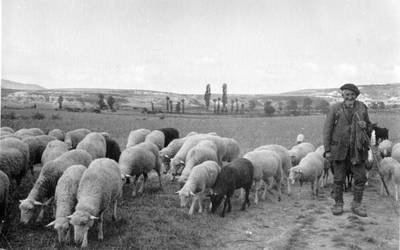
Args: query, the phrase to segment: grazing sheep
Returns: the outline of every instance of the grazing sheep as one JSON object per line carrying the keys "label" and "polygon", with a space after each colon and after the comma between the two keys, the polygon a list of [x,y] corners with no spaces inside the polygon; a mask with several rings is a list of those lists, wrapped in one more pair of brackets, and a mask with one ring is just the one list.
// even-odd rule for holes
{"label": "grazing sheep", "polygon": [[315,147],[310,143],[304,142],[301,143],[296,145],[292,147],[289,151],[292,161],[292,166],[297,166],[295,165],[299,164],[300,160],[304,157],[310,152],[311,152],[315,151]]}
{"label": "grazing sheep", "polygon": [[111,137],[108,133],[104,132],[100,133],[103,135],[106,141],[106,158],[112,159],[116,161],[117,163],[119,160],[119,158],[121,154],[121,150],[119,145],[117,141]]}
{"label": "grazing sheep", "polygon": [[6,220],[8,208],[8,198],[10,190],[10,182],[8,177],[4,172],[0,170],[0,236],[2,233],[2,231]]}
{"label": "grazing sheep", "polygon": [[324,156],[325,150],[323,145],[321,145],[314,151],[317,153],[321,156],[323,157],[324,163],[324,169],[322,179],[322,186],[325,187],[328,182],[329,175],[331,168],[331,162],[327,159]]}
{"label": "grazing sheep", "polygon": [[28,145],[29,149],[29,163],[31,168],[32,174],[33,172],[33,166],[38,163],[42,163],[41,162],[42,155],[48,143],[54,140],[56,140],[56,138],[51,136],[45,135],[38,135],[40,136],[35,136],[25,137],[25,138],[21,140],[26,143]]}
{"label": "grazing sheep", "polygon": [[25,174],[27,170],[29,167],[29,158],[30,160],[29,151],[29,147],[27,144],[20,140],[15,138],[7,138],[3,140],[0,140],[0,152],[4,152],[8,149],[14,148],[18,150],[22,155],[21,170],[21,175],[18,177],[16,177],[17,184],[19,185],[21,179]]}
{"label": "grazing sheep", "polygon": [[[148,146],[155,145],[151,143],[145,142],[125,149],[121,154],[119,161],[119,165],[121,172],[123,178],[127,178],[128,181],[130,177],[135,176],[134,187],[132,192],[132,196],[136,196],[136,194],[143,193],[145,184],[147,180],[149,172],[154,169],[157,173],[159,178],[159,182],[160,188],[162,188],[161,179],[160,168],[161,166],[158,155],[158,150],[156,153]],[[141,185],[137,191],[136,183],[138,179],[142,174],[144,178]]]}
{"label": "grazing sheep", "polygon": [[44,133],[41,129],[37,128],[32,128],[28,129],[24,128],[15,132],[14,134],[18,137],[22,139],[27,138],[25,137],[35,136],[44,135]]}
{"label": "grazing sheep", "polygon": [[392,158],[396,159],[399,163],[400,161],[400,143],[396,143],[392,148]]}
{"label": "grazing sheep", "polygon": [[65,135],[64,141],[69,147],[69,149],[75,149],[79,142],[84,139],[86,135],[90,133],[91,131],[85,128],[79,128],[81,129],[77,129],[70,131],[68,131]]}
{"label": "grazing sheep", "polygon": [[72,231],[72,227],[70,227],[69,219],[67,217],[71,215],[74,212],[77,201],[77,194],[79,183],[84,172],[87,169],[86,166],[80,165],[74,165],[67,168],[59,179],[55,191],[55,198],[54,202],[56,206],[55,220],[48,224],[47,227],[54,226],[54,228],[57,232],[58,236],[58,240],[61,244],[62,242],[69,243],[70,241],[70,235]]}
{"label": "grazing sheep", "polygon": [[[32,219],[34,212],[36,206],[41,206],[42,210],[39,216],[37,221],[41,222],[43,215],[43,207],[50,203],[54,194],[56,186],[58,180],[66,169],[73,165],[82,164],[80,165],[88,166],[92,160],[91,155],[85,151],[77,149],[66,152],[54,160],[46,163],[42,168],[38,178],[26,199],[20,201],[19,207],[21,211],[21,222],[26,224]],[[47,202],[43,203],[43,202],[47,198]]]}
{"label": "grazing sheep", "polygon": [[[400,183],[400,164],[398,161],[391,157],[386,157],[381,160],[380,165],[379,171],[384,180],[388,187],[389,182],[393,182],[393,183],[395,190],[395,199],[398,200],[398,190]],[[380,191],[381,195],[384,195],[384,185],[382,181],[381,183],[381,187]]]}
{"label": "grazing sheep", "polygon": [[68,151],[68,145],[62,141],[61,141],[57,139],[52,141],[51,141],[47,144],[45,149],[42,154],[41,159],[41,161],[42,165],[43,165],[48,162],[55,159],[64,153]]}
{"label": "grazing sheep", "polygon": [[142,128],[140,129],[139,129],[131,131],[128,137],[127,141],[126,148],[130,147],[145,141],[146,136],[151,132],[151,131],[147,129]]}
{"label": "grazing sheep", "polygon": [[389,130],[386,128],[382,127],[382,128],[377,126],[377,123],[372,123],[374,124],[371,124],[373,131],[375,131],[376,144],[377,143],[379,143],[384,140],[389,138]]}
{"label": "grazing sheep", "polygon": [[282,164],[280,156],[275,152],[271,150],[259,150],[246,153],[242,158],[248,159],[252,164],[254,168],[253,180],[255,181],[255,203],[257,204],[259,200],[258,197],[258,191],[261,186],[261,180],[264,180],[265,183],[264,192],[261,199],[265,199],[267,190],[272,187],[274,179],[276,181],[278,192],[278,201],[282,200],[281,199],[281,190],[283,170],[282,169]]}
{"label": "grazing sheep", "polygon": [[4,135],[0,135],[0,140],[7,139],[5,138],[10,138],[21,139],[13,134],[2,134]]}
{"label": "grazing sheep", "polygon": [[224,156],[222,157],[222,161],[230,162],[238,158],[240,154],[240,148],[239,143],[235,140],[236,139],[223,137],[222,139],[225,145],[226,150]]}
{"label": "grazing sheep", "polygon": [[17,186],[19,186],[21,182],[21,180],[25,175],[27,171],[27,165],[24,164],[25,160],[24,156],[18,149],[14,148],[0,148],[0,170],[4,172],[8,177],[10,180],[15,179]]}
{"label": "grazing sheep", "polygon": [[108,207],[113,206],[113,220],[117,220],[117,201],[122,197],[122,188],[121,173],[117,163],[113,160],[106,158],[101,158],[93,161],[88,168],[83,174],[79,184],[77,196],[77,203],[74,213],[67,217],[70,219],[70,223],[74,228],[74,240],[76,244],[82,242],[81,247],[87,247],[88,241],[88,229],[93,226],[94,220],[98,220],[98,240],[103,240],[103,218],[104,212]]}
{"label": "grazing sheep", "polygon": [[164,146],[165,138],[164,133],[158,130],[153,130],[152,132],[147,135],[146,134],[145,142],[149,142],[153,143],[157,146],[159,150],[163,148]]}
{"label": "grazing sheep", "polygon": [[156,129],[164,133],[164,139],[165,137],[163,148],[168,146],[170,142],[178,138],[179,138],[179,131],[177,129],[173,128],[162,128],[160,129]]}
{"label": "grazing sheep", "polygon": [[382,158],[386,157],[391,156],[392,148],[393,145],[391,141],[386,139],[382,141],[381,141],[378,146],[378,150]]}
{"label": "grazing sheep", "polygon": [[286,181],[288,195],[289,194],[291,193],[289,179],[288,181],[289,171],[292,166],[291,159],[288,149],[280,145],[274,144],[270,144],[268,145],[264,145],[257,148],[253,151],[264,150],[270,150],[275,152],[280,156],[282,164],[282,169],[284,174],[284,178]]}
{"label": "grazing sheep", "polygon": [[291,168],[290,170],[289,179],[293,185],[297,179],[300,183],[300,188],[304,182],[311,182],[312,194],[318,195],[319,186],[319,182],[324,170],[324,158],[317,152],[310,152],[302,159],[298,165]]}
{"label": "grazing sheep", "polygon": [[198,165],[203,162],[209,160],[214,161],[218,163],[217,146],[213,141],[207,140],[201,140],[197,145],[190,149],[186,157],[185,164],[180,177],[179,178],[178,182],[182,184],[186,182],[194,166]]}
{"label": "grazing sheep", "polygon": [[240,158],[233,161],[227,165],[222,168],[217,178],[215,183],[212,188],[212,192],[210,196],[211,202],[212,203],[211,212],[214,214],[225,196],[224,206],[221,215],[223,218],[225,215],[225,208],[228,207],[227,213],[231,211],[231,205],[230,198],[234,193],[235,189],[242,188],[245,190],[245,198],[242,205],[241,210],[245,210],[246,204],[250,207],[249,193],[253,182],[253,178],[254,168],[251,162],[244,158]]}
{"label": "grazing sheep", "polygon": [[51,136],[52,136],[61,141],[64,141],[65,137],[65,133],[60,129],[54,129],[50,131],[49,131],[48,135]]}
{"label": "grazing sheep", "polygon": [[298,134],[298,135],[296,139],[296,144],[300,144],[300,143],[304,142],[305,136],[302,134]]}
{"label": "grazing sheep", "polygon": [[7,131],[0,130],[0,135],[1,137],[5,137],[9,136],[14,135],[14,133]]}
{"label": "grazing sheep", "polygon": [[89,153],[92,157],[92,159],[104,158],[106,155],[107,146],[106,145],[106,141],[104,137],[101,133],[95,132],[91,132],[85,136],[83,140],[80,141],[76,147],[76,149],[79,149],[84,150]]}
{"label": "grazing sheep", "polygon": [[211,188],[214,184],[221,169],[219,165],[214,161],[205,161],[198,165],[193,168],[186,183],[180,190],[176,192],[179,195],[181,203],[181,207],[186,207],[190,197],[194,195],[192,202],[189,212],[191,216],[194,212],[196,202],[198,201],[199,205],[199,213],[202,213],[203,209],[202,202],[205,197],[205,192],[207,188]]}
{"label": "grazing sheep", "polygon": [[13,134],[14,133],[16,132],[10,127],[1,127],[0,130],[1,134],[3,132],[8,132]]}
{"label": "grazing sheep", "polygon": [[159,151],[159,155],[162,161],[162,167],[164,171],[164,173],[167,173],[170,169],[170,162],[171,160],[176,154],[182,146],[185,141],[188,138],[186,137],[182,137],[184,138],[175,139],[170,142],[167,147],[166,147]]}

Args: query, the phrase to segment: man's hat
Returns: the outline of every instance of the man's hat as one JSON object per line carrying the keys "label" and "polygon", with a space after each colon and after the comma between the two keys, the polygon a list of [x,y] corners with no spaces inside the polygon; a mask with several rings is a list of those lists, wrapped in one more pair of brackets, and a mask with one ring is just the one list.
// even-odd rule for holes
{"label": "man's hat", "polygon": [[356,92],[357,97],[360,93],[360,92],[356,85],[355,85],[351,83],[347,83],[340,87],[340,90],[344,90],[345,89],[353,91],[355,94]]}

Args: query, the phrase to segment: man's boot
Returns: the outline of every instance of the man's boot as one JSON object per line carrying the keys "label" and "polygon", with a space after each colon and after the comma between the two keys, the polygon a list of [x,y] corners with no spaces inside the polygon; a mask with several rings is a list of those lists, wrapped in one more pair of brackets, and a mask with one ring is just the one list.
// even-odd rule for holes
{"label": "man's boot", "polygon": [[339,215],[343,214],[343,207],[344,203],[343,198],[343,184],[336,184],[335,182],[334,187],[334,197],[335,203],[331,209],[333,215]]}
{"label": "man's boot", "polygon": [[365,208],[362,207],[361,204],[362,199],[363,195],[363,187],[355,186],[354,189],[353,194],[354,192],[354,199],[352,203],[351,204],[351,209],[353,213],[361,217],[367,217],[367,214]]}

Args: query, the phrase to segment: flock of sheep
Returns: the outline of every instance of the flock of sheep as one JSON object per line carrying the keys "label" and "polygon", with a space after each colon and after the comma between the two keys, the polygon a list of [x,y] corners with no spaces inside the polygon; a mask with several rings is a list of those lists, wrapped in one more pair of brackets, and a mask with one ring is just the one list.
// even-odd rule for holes
{"label": "flock of sheep", "polygon": [[[0,232],[6,216],[10,190],[16,188],[29,170],[33,175],[33,166],[38,163],[42,164],[39,175],[27,197],[20,201],[20,222],[27,223],[34,219],[35,211],[41,209],[36,221],[40,222],[43,218],[45,208],[53,204],[55,220],[48,224],[57,231],[59,242],[69,243],[73,227],[74,241],[84,247],[88,244],[88,230],[98,221],[98,239],[103,240],[103,214],[107,207],[113,207],[113,219],[117,219],[117,203],[122,197],[122,187],[124,183],[129,184],[134,177],[132,192],[133,196],[143,193],[149,172],[155,170],[162,188],[161,175],[166,173],[173,182],[177,178],[181,188],[177,192],[182,207],[186,207],[189,201],[193,200],[188,213],[193,214],[198,203],[198,211],[203,212],[203,200],[209,197],[211,211],[215,212],[224,199],[221,217],[231,210],[230,200],[235,190],[241,188],[242,211],[250,204],[249,193],[254,183],[255,191],[254,203],[259,203],[258,191],[265,182],[263,193],[261,199],[265,199],[268,190],[276,187],[279,201],[283,191],[291,194],[291,186],[297,181],[301,184],[310,181],[313,194],[318,195],[318,189],[326,184],[330,173],[330,164],[323,156],[324,150],[322,145],[316,149],[311,143],[305,142],[302,134],[298,135],[296,145],[289,149],[277,144],[264,145],[242,155],[239,144],[235,139],[218,136],[215,132],[207,134],[192,132],[183,137],[179,137],[179,132],[173,128],[165,128],[157,130],[139,129],[130,132],[125,150],[121,151],[117,142],[106,132],[93,132],[87,129],[77,129],[65,133],[57,128],[46,135],[39,128],[21,129],[15,132],[11,127],[1,127],[0,134]],[[385,180],[394,182],[397,200],[400,181],[400,143],[393,145],[387,139],[377,145],[381,158],[379,169]],[[369,157],[369,163],[373,165],[373,158]],[[143,175],[142,181],[138,178]]]}

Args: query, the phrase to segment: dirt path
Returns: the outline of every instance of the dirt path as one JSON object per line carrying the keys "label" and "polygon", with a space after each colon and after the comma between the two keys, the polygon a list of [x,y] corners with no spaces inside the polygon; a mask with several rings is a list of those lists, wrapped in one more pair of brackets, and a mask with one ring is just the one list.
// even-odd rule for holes
{"label": "dirt path", "polygon": [[[291,196],[284,195],[282,201],[278,202],[275,195],[269,194],[268,198],[256,205],[252,204],[245,212],[239,211],[240,201],[236,198],[232,205],[232,212],[226,215],[228,221],[217,237],[217,241],[206,243],[205,249],[215,248],[222,249],[335,249],[399,249],[399,218],[396,214],[392,201],[388,197],[379,195],[379,183],[376,178],[365,190],[364,201],[369,217],[363,218],[354,215],[350,210],[350,203],[353,197],[351,192],[345,193],[344,197],[345,201],[344,214],[340,216],[332,216],[330,208],[334,201],[330,198],[330,188],[328,187],[322,190],[317,198],[311,197],[311,190],[309,186],[303,186],[300,194],[298,185]],[[210,245],[218,241],[217,246]],[[397,211],[399,211],[399,206],[395,204]]]}

